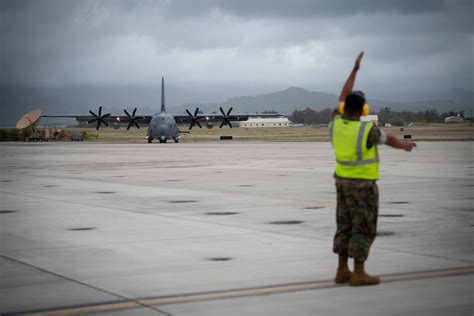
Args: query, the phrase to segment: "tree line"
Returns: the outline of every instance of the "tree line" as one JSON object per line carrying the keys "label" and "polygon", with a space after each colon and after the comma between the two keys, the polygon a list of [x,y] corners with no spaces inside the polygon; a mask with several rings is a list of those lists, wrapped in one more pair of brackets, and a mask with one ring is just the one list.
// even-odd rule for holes
{"label": "tree line", "polygon": [[[378,119],[381,124],[388,123],[395,126],[402,126],[406,122],[442,123],[446,117],[459,115],[464,117],[464,112],[455,112],[451,111],[440,114],[435,109],[415,112],[409,111],[393,111],[390,107],[386,107],[379,110],[381,111],[370,113],[378,115]],[[318,111],[306,107],[304,110],[294,110],[292,114],[289,116],[289,120],[295,123],[308,125],[317,124],[328,124],[331,120],[334,109],[328,108]]]}

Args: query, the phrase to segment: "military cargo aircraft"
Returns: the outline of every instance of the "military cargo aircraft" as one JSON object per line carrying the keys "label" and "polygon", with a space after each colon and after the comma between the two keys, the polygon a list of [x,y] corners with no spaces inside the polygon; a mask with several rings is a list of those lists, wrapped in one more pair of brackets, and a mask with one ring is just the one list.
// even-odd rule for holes
{"label": "military cargo aircraft", "polygon": [[161,143],[165,143],[169,140],[172,140],[178,144],[182,132],[178,128],[177,123],[184,124],[189,123],[189,131],[195,126],[202,128],[201,122],[205,122],[207,128],[212,128],[215,122],[220,122],[219,129],[226,125],[232,128],[231,121],[245,121],[252,117],[280,117],[283,115],[277,114],[237,114],[231,115],[232,107],[226,112],[220,107],[221,114],[204,114],[200,113],[199,108],[196,108],[193,114],[186,108],[186,114],[166,114],[164,83],[164,78],[162,78],[161,97],[161,112],[151,115],[136,115],[137,110],[136,106],[131,114],[124,108],[125,115],[111,115],[110,113],[102,114],[102,106],[99,107],[97,114],[93,111],[89,111],[90,115],[86,116],[82,115],[46,115],[40,116],[49,118],[54,117],[59,118],[75,118],[78,122],[97,123],[96,128],[98,131],[102,124],[106,126],[110,125],[114,128],[120,128],[122,122],[128,122],[127,130],[134,126],[139,129],[141,124],[148,124],[147,139],[150,144],[155,138]]}

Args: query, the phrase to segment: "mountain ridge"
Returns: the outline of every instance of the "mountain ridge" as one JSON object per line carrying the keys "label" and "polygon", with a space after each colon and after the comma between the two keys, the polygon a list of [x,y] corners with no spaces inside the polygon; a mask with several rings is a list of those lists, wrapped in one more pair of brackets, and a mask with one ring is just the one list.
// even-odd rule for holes
{"label": "mountain ridge", "polygon": [[[155,87],[140,87],[98,86],[42,87],[14,87],[0,86],[0,125],[7,126],[14,125],[23,114],[35,108],[41,108],[45,114],[54,115],[65,115],[69,114],[88,115],[89,110],[95,111],[101,104],[107,113],[123,114],[123,109],[131,110],[137,105],[139,115],[152,114],[159,111],[160,96],[160,90]],[[301,110],[307,107],[316,110],[336,107],[339,98],[336,94],[318,91],[312,91],[293,86],[278,91],[250,96],[241,96],[228,98],[222,102],[209,102],[205,103],[193,102],[188,102],[175,106],[167,106],[167,113],[183,114],[186,109],[194,110],[196,106],[206,113],[219,113],[219,107],[226,109],[233,107],[233,113],[260,113],[264,111],[277,111],[283,114],[290,115],[295,109]],[[376,111],[388,106],[394,111],[423,111],[435,108],[439,113],[464,110],[467,115],[471,114],[473,92],[464,90],[463,100],[471,100],[470,104],[457,102],[447,97],[442,100],[399,102],[370,99],[368,101],[372,109]],[[181,90],[174,88],[167,91],[167,101],[179,96]]]}
{"label": "mountain ridge", "polygon": [[[216,109],[220,106],[228,108],[233,107],[243,113],[251,113],[267,111],[277,111],[281,113],[289,115],[295,110],[301,110],[305,108],[310,108],[314,110],[322,110],[326,108],[333,108],[337,106],[339,96],[332,93],[317,91],[312,91],[297,87],[290,87],[288,88],[271,93],[260,94],[255,96],[245,96],[228,98],[225,102],[199,103],[186,103],[179,106],[175,107],[179,111],[183,111],[187,108],[194,107],[199,107],[203,112],[208,112],[212,109]],[[383,108],[388,107],[395,111],[424,111],[434,109],[441,113],[451,111],[466,111],[471,107],[467,104],[462,104],[449,99],[427,100],[402,102],[398,101],[390,101],[374,99],[367,99],[372,110],[377,111]]]}

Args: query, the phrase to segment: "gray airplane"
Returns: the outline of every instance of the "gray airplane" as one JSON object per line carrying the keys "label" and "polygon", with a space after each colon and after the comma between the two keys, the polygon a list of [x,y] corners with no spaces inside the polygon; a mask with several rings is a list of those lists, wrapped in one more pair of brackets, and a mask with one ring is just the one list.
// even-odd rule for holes
{"label": "gray airplane", "polygon": [[[180,132],[175,120],[172,115],[166,114],[165,102],[164,79],[162,77],[161,106],[161,112],[152,117],[149,123],[147,134],[148,143],[152,143],[153,139],[158,139],[161,143],[165,143],[169,139],[173,139],[176,143],[179,142]],[[140,126],[136,125],[138,128]]]}
{"label": "gray airplane", "polygon": [[165,143],[169,140],[173,140],[174,142],[178,143],[182,133],[176,123],[185,124],[189,123],[189,131],[195,126],[202,128],[200,121],[206,121],[206,128],[212,128],[214,122],[220,122],[219,129],[226,125],[232,128],[231,121],[246,121],[250,117],[280,117],[283,115],[277,114],[253,114],[231,115],[232,107],[226,113],[221,107],[219,108],[222,115],[216,114],[200,114],[199,108],[196,108],[193,115],[187,108],[185,114],[167,114],[165,104],[164,78],[162,78],[161,97],[161,112],[153,115],[136,116],[137,108],[135,107],[131,115],[125,108],[123,112],[127,115],[120,115],[102,114],[102,106],[100,106],[97,114],[89,110],[90,116],[72,115],[59,116],[51,115],[44,115],[41,117],[51,117],[74,118],[81,123],[97,123],[96,128],[98,131],[101,125],[109,126],[109,124],[116,129],[120,128],[122,122],[128,122],[127,131],[133,126],[139,129],[141,125],[148,124],[147,139],[150,144],[155,138],[161,143]]}

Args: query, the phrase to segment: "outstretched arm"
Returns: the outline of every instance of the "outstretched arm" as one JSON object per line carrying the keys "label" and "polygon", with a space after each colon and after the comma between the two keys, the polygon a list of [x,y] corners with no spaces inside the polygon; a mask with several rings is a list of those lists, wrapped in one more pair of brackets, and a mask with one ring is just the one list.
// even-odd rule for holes
{"label": "outstretched arm", "polygon": [[387,145],[394,148],[406,150],[404,151],[410,151],[414,148],[412,147],[416,147],[416,143],[409,141],[402,141],[398,140],[395,136],[391,135],[387,135],[387,139],[385,143]]}
{"label": "outstretched arm", "polygon": [[339,101],[344,101],[346,97],[353,89],[355,83],[357,71],[358,71],[360,67],[360,63],[363,57],[364,53],[363,50],[358,56],[356,59],[353,70],[352,71],[349,76],[344,85],[339,98]]}

